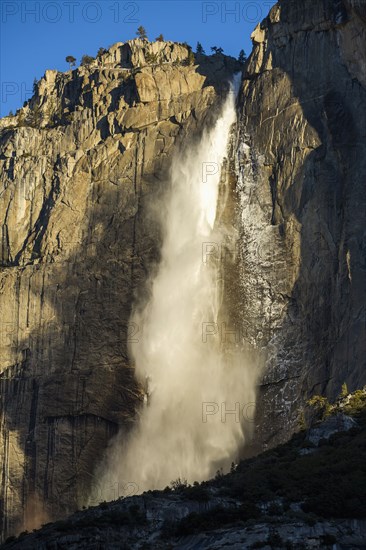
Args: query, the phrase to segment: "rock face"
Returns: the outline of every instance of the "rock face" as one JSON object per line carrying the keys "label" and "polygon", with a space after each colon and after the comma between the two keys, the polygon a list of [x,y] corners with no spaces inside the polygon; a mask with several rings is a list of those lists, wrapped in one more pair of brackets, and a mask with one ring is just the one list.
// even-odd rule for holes
{"label": "rock face", "polygon": [[[140,326],[129,326],[130,309],[136,295],[143,299],[143,290],[159,256],[160,233],[153,210],[167,182],[171,158],[188,136],[193,140],[214,118],[228,79],[239,68],[235,61],[220,55],[199,57],[193,66],[186,45],[136,40],[111,47],[88,65],[66,73],[47,71],[31,101],[14,116],[0,120],[0,218],[1,222],[0,275],[0,417],[1,521],[3,533],[11,533],[69,513],[84,502],[93,479],[93,471],[111,437],[121,428],[128,430],[143,396],[128,358],[128,341],[139,337]],[[333,399],[346,381],[351,390],[366,384],[365,306],[366,302],[366,8],[364,0],[304,0],[281,0],[252,34],[254,49],[246,67],[239,100],[239,123],[230,161],[232,193],[221,215],[238,236],[239,252],[226,281],[227,311],[236,306],[230,321],[238,323],[249,348],[260,349],[265,367],[260,393],[255,444],[257,451],[285,440],[296,430],[303,403],[311,393],[322,393]]]}
{"label": "rock face", "polygon": [[330,417],[320,424],[320,426],[316,426],[310,429],[307,435],[307,439],[315,446],[318,446],[320,441],[329,439],[334,433],[340,432],[346,432],[352,429],[357,426],[357,422],[351,417],[343,414],[339,414]]}
{"label": "rock face", "polygon": [[366,383],[366,346],[365,317],[366,295],[366,64],[366,5],[364,1],[307,0],[300,5],[296,0],[281,0],[271,11],[268,17],[252,32],[253,51],[247,65],[242,88],[236,161],[239,178],[237,189],[240,203],[241,291],[242,301],[239,305],[245,338],[263,351],[266,367],[261,389],[256,444],[261,448],[283,441],[297,426],[302,405],[311,393],[325,394],[332,399],[339,394],[344,381],[352,390]]}
{"label": "rock face", "polygon": [[84,502],[93,479],[93,471],[111,437],[120,428],[129,428],[142,396],[127,356],[128,340],[139,337],[139,327],[128,325],[132,301],[142,288],[158,257],[160,237],[153,210],[155,200],[167,184],[167,172],[173,154],[188,135],[194,139],[213,118],[227,87],[227,82],[238,68],[237,62],[224,56],[200,57],[197,65],[189,65],[187,46],[165,42],[151,44],[146,41],[135,40],[125,44],[116,44],[89,65],[66,73],[47,71],[31,101],[14,116],[0,120],[0,158],[1,168],[0,197],[1,241],[0,258],[0,341],[1,427],[0,431],[1,521],[3,533],[11,533],[69,513]]}

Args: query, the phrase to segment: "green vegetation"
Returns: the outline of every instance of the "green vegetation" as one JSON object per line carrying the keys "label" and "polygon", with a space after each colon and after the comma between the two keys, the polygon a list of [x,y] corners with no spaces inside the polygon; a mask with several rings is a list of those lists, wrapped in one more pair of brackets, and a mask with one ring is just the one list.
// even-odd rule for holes
{"label": "green vegetation", "polygon": [[23,110],[18,110],[14,118],[16,119],[13,127],[31,127],[39,129],[46,128],[52,128],[61,125],[65,125],[72,122],[73,113],[68,112],[62,108],[61,104],[57,106],[53,98],[49,98],[42,111],[40,105],[35,103],[29,111],[25,114]]}
{"label": "green vegetation", "polygon": [[194,65],[195,61],[195,57],[193,51],[191,50],[189,50],[188,57],[188,64],[190,65]]}
{"label": "green vegetation", "polygon": [[[325,397],[317,396],[309,400],[309,406],[319,410],[322,417],[342,411],[357,418],[358,426],[347,432],[336,433],[327,440],[322,440],[317,448],[306,439],[306,430],[296,433],[288,443],[232,466],[230,474],[226,475],[219,469],[213,481],[187,486],[179,480],[174,484],[185,498],[200,501],[209,501],[212,488],[216,489],[222,497],[230,497],[242,502],[239,508],[216,508],[199,514],[195,512],[178,522],[165,525],[164,530],[165,536],[181,536],[218,528],[231,524],[239,525],[251,520],[261,519],[269,522],[271,517],[281,517],[285,514],[290,518],[298,518],[312,526],[320,519],[353,518],[366,518],[366,502],[364,498],[366,491],[366,391],[358,390],[351,395],[341,398],[332,406]],[[290,543],[284,543],[277,533],[273,532],[266,540],[255,544],[252,548],[260,548],[268,545],[274,548],[291,548]],[[292,512],[290,508],[291,503],[301,504],[302,512]],[[324,546],[332,544],[334,538],[330,535],[323,537]],[[302,449],[309,449],[314,451],[307,454],[301,454]],[[262,511],[259,507],[261,503],[267,504]]]}
{"label": "green vegetation", "polygon": [[99,58],[108,51],[103,47],[101,47],[98,49],[97,56]]}
{"label": "green vegetation", "polygon": [[171,481],[170,486],[174,491],[178,491],[187,487],[188,485],[187,480],[179,477],[175,480]]}
{"label": "green vegetation", "polygon": [[213,46],[212,48],[211,46],[211,51],[215,53],[213,54],[223,54],[223,48],[215,46]]}
{"label": "green vegetation", "polygon": [[324,420],[330,415],[332,411],[332,407],[329,402],[327,398],[319,395],[315,395],[306,403],[313,408],[316,416],[316,420]]}
{"label": "green vegetation", "polygon": [[[308,434],[305,429],[294,435],[290,441],[253,458],[232,465],[229,474],[224,475],[222,469],[218,470],[215,479],[201,483],[195,482],[190,486],[185,478],[177,478],[163,491],[148,491],[138,504],[121,506],[116,503],[103,502],[91,512],[78,513],[69,518],[43,527],[61,533],[79,533],[84,529],[88,531],[127,528],[125,532],[134,533],[136,529],[149,529],[145,511],[146,499],[166,497],[180,502],[195,501],[201,505],[191,507],[198,510],[179,520],[166,520],[163,526],[161,536],[166,539],[232,527],[249,529],[261,521],[271,528],[267,537],[252,544],[251,548],[282,548],[290,550],[306,548],[300,543],[283,540],[276,530],[279,524],[297,521],[312,526],[324,520],[348,519],[366,519],[366,459],[366,389],[349,394],[342,390],[334,405],[322,396],[315,396],[309,400],[308,407],[322,416],[345,413],[355,418],[358,422],[348,432],[338,432],[319,442],[317,447],[306,438]],[[318,537],[322,547],[329,547],[337,542],[334,536],[323,531],[323,535]]]}
{"label": "green vegetation", "polygon": [[57,112],[57,110],[55,102],[51,97],[47,102],[45,111],[45,115],[49,122],[49,123],[52,122]]}
{"label": "green vegetation", "polygon": [[301,410],[299,414],[299,420],[298,418],[299,428],[301,430],[305,430],[306,428],[306,423],[305,414],[303,410]]}
{"label": "green vegetation", "polygon": [[165,41],[164,40],[164,36],[161,34],[159,34],[156,38],[155,40],[161,42]]}
{"label": "green vegetation", "polygon": [[351,394],[349,394],[346,382],[342,386],[341,392],[338,398],[334,404],[330,404],[327,398],[319,395],[313,396],[307,403],[308,409],[312,413],[313,417],[312,421],[320,421],[324,420],[330,416],[335,414],[342,413],[357,417],[366,413],[366,390],[357,390]]}
{"label": "green vegetation", "polygon": [[347,404],[341,401],[333,407],[319,395],[309,401],[316,407],[320,406],[322,415],[342,411],[357,418],[358,426],[346,432],[336,433],[327,440],[322,440],[318,448],[310,454],[300,455],[299,450],[314,447],[306,438],[306,431],[299,432],[287,443],[253,458],[240,463],[235,472],[224,477],[216,482],[224,493],[246,502],[256,503],[262,501],[271,501],[279,498],[286,502],[303,502],[302,509],[307,513],[312,513],[324,518],[366,518],[366,502],[364,498],[366,491],[366,392],[360,390],[348,397]]}
{"label": "green vegetation", "polygon": [[38,128],[39,127],[42,120],[42,113],[41,113],[39,105],[35,105],[31,111],[30,110],[26,125],[36,128]]}
{"label": "green vegetation", "polygon": [[94,60],[94,58],[88,55],[83,55],[81,61],[81,65],[84,66],[89,66]]}
{"label": "green vegetation", "polygon": [[205,51],[201,43],[199,42],[197,42],[196,51],[196,53],[200,55],[204,55],[205,53]]}
{"label": "green vegetation", "polygon": [[24,111],[22,110],[20,110],[18,115],[17,116],[17,125],[18,127],[22,127],[26,125],[26,121]]}
{"label": "green vegetation", "polygon": [[154,54],[147,51],[145,54],[145,61],[149,64],[153,64],[153,65],[158,63],[158,54],[156,53]]}
{"label": "green vegetation", "polygon": [[65,60],[69,65],[69,69],[71,70],[73,66],[74,67],[76,62],[76,58],[71,55],[68,55],[65,59]]}
{"label": "green vegetation", "polygon": [[145,28],[141,25],[137,28],[136,34],[140,39],[147,39],[147,33]]}
{"label": "green vegetation", "polygon": [[366,414],[366,392],[362,390],[356,390],[355,392],[348,396],[346,398],[343,402],[341,401],[338,405],[338,409],[349,415],[362,420]]}
{"label": "green vegetation", "polygon": [[245,51],[242,49],[239,54],[238,59],[239,62],[243,64],[247,61],[247,57]]}

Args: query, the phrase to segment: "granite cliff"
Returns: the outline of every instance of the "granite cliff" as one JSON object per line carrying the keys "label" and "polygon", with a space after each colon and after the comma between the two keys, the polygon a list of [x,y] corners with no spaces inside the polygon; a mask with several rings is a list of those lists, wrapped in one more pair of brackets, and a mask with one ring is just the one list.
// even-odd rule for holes
{"label": "granite cliff", "polygon": [[159,256],[159,228],[154,215],[154,201],[164,188],[173,152],[189,137],[193,139],[210,123],[228,90],[228,81],[240,67],[234,59],[223,56],[201,57],[195,66],[189,63],[189,49],[184,45],[165,42],[150,43],[137,39],[125,44],[116,44],[88,65],[65,73],[46,71],[30,101],[12,117],[1,119],[0,156],[1,167],[0,212],[2,237],[0,285],[1,337],[0,343],[1,423],[0,448],[1,490],[1,520],[3,532],[8,532],[68,513],[85,502],[93,479],[92,472],[117,428],[130,427],[143,395],[134,378],[134,372],[127,355],[128,340],[139,336],[139,327],[128,326],[132,300],[141,295],[144,284]]}
{"label": "granite cliff", "polygon": [[[111,47],[88,66],[64,73],[47,71],[30,102],[14,116],[0,120],[0,215],[2,230],[0,285],[1,336],[0,345],[1,418],[0,447],[2,528],[7,533],[67,514],[82,504],[92,481],[92,472],[112,435],[120,428],[131,426],[142,396],[127,355],[127,340],[138,336],[139,327],[128,326],[132,302],[139,295],[159,256],[160,236],[152,206],[164,187],[172,155],[188,138],[193,139],[214,120],[216,109],[228,89],[225,83],[239,67],[234,60],[221,56],[198,56],[191,66],[186,45],[135,41]],[[334,399],[345,381],[352,390],[365,384],[365,315],[366,293],[365,263],[366,179],[366,5],[362,0],[281,0],[253,33],[253,51],[245,67],[238,106],[238,125],[231,146],[231,196],[224,214],[238,236],[239,253],[228,277],[225,293],[232,319],[249,348],[259,351],[265,368],[260,390],[253,452],[285,441],[297,430],[303,405],[310,395],[321,392]]]}
{"label": "granite cliff", "polygon": [[262,351],[266,368],[259,394],[256,443],[258,449],[284,441],[297,428],[305,401],[313,394],[323,394],[334,400],[345,381],[352,391],[366,383],[366,335],[365,331],[366,283],[366,56],[366,3],[362,1],[308,0],[300,4],[294,0],[282,0],[272,8],[269,15],[252,33],[253,49],[244,76],[240,102],[236,155],[239,243],[241,252],[240,321],[244,337]]}

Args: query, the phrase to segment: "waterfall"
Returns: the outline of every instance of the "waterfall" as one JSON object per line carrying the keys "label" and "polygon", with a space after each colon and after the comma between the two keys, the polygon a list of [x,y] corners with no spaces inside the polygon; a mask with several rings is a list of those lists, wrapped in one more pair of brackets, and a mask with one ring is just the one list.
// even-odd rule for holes
{"label": "waterfall", "polygon": [[128,436],[120,432],[108,450],[106,459],[99,471],[99,485],[103,488],[118,485],[118,497],[123,493],[123,487],[136,487],[136,492],[152,489],[161,489],[177,478],[185,479],[189,482],[208,479],[221,467],[226,467],[236,458],[244,440],[242,405],[255,402],[255,375],[239,348],[227,354],[216,332],[219,315],[221,295],[217,282],[220,261],[205,261],[205,244],[225,239],[224,230],[215,224],[222,166],[227,153],[231,128],[236,119],[235,103],[239,81],[236,76],[214,127],[204,132],[199,144],[190,147],[173,160],[170,186],[161,209],[163,236],[160,264],[152,284],[150,299],[143,309],[133,313],[132,322],[142,329],[139,341],[131,345],[131,353],[136,366],[136,375],[146,388],[146,399],[136,429]]}

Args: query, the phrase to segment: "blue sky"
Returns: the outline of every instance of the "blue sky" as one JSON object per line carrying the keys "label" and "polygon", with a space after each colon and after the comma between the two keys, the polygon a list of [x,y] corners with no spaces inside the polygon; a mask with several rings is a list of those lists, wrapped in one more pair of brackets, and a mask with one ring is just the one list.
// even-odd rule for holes
{"label": "blue sky", "polygon": [[144,25],[151,41],[162,32],[164,39],[190,43],[194,48],[198,40],[209,54],[212,45],[221,46],[226,54],[237,57],[242,48],[249,54],[251,50],[250,34],[258,22],[263,19],[274,4],[274,0],[230,1],[225,2],[192,0],[138,0],[134,1],[104,0],[92,1],[84,0],[1,0],[0,73],[1,91],[0,116],[4,116],[20,107],[31,95],[32,84],[35,77],[39,79],[47,69],[68,70],[65,60],[66,55],[76,56],[78,65],[83,54],[95,56],[99,47],[107,47],[116,42],[123,42],[135,37],[137,26]]}

